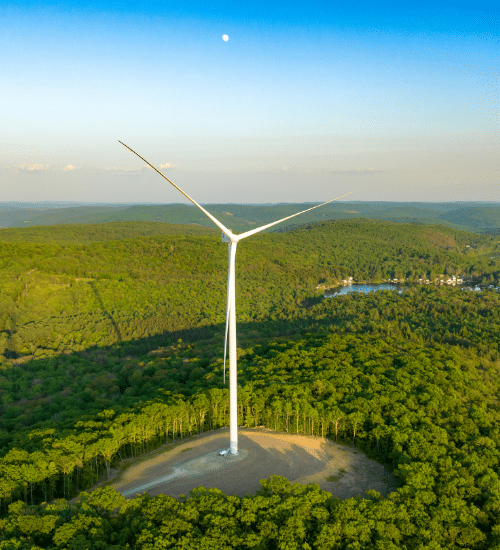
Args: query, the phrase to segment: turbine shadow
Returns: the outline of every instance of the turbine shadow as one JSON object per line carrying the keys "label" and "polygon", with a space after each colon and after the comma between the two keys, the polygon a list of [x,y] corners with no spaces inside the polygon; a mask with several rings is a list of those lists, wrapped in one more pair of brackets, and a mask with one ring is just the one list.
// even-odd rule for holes
{"label": "turbine shadow", "polygon": [[122,342],[122,335],[118,325],[115,320],[111,313],[105,309],[101,298],[94,281],[89,281],[89,285],[91,288],[98,303],[100,308],[103,312],[109,319],[114,328],[117,338],[118,342]]}

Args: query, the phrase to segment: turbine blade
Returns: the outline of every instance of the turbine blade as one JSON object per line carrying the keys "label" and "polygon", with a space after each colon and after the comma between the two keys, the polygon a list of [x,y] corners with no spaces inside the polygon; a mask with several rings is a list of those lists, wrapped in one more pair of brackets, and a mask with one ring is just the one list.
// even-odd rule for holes
{"label": "turbine blade", "polygon": [[287,220],[304,213],[319,207],[330,203],[340,199],[352,193],[353,192],[349,192],[349,193],[331,200],[312,207],[310,208],[292,215],[276,221],[252,230],[246,232],[236,236],[237,241],[238,241],[255,234],[275,225]]}
{"label": "turbine blade", "polygon": [[229,323],[230,311],[230,307],[231,305],[229,292],[230,276],[230,268],[228,268],[228,273],[227,294],[226,317],[225,337],[224,344],[224,358],[223,377],[223,381],[225,385],[225,375],[226,357],[228,338]]}
{"label": "turbine blade", "polygon": [[229,315],[229,311],[227,311],[226,318],[225,336],[224,345],[224,352],[223,373],[223,382],[225,385],[225,373],[226,359],[227,345],[228,335]]}
{"label": "turbine blade", "polygon": [[196,206],[208,217],[230,238],[233,236],[232,232],[227,228],[218,220],[181,189],[169,179],[161,172],[155,167],[140,155],[125,144],[118,140],[122,145],[141,159],[148,165],[165,179],[173,186],[179,191],[189,200]]}
{"label": "turbine blade", "polygon": [[227,290],[226,299],[226,324],[225,328],[224,351],[224,358],[223,381],[225,385],[225,369],[227,353],[228,334],[229,326],[230,311],[231,301],[230,291],[231,269],[231,248],[233,245],[233,243],[229,243],[228,250],[229,255],[228,268]]}

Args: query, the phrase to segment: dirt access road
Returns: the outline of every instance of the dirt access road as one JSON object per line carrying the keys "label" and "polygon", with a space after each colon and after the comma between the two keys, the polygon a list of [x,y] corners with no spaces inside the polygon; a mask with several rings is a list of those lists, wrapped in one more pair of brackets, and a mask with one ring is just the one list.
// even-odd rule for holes
{"label": "dirt access road", "polygon": [[218,451],[229,447],[229,427],[221,429],[194,436],[188,441],[158,454],[150,459],[130,466],[111,484],[115,489],[128,498],[145,491],[152,496],[163,493],[176,498],[182,494],[188,496],[192,489],[200,486],[217,488],[229,495],[245,496],[249,493],[253,495],[261,488],[259,480],[275,475],[281,475],[293,482],[304,484],[317,483],[323,489],[342,499],[358,496],[365,496],[366,491],[373,489],[385,496],[396,488],[395,480],[385,468],[355,449],[335,443],[320,437],[288,434],[261,428],[239,428],[238,436],[239,456],[218,457]]}

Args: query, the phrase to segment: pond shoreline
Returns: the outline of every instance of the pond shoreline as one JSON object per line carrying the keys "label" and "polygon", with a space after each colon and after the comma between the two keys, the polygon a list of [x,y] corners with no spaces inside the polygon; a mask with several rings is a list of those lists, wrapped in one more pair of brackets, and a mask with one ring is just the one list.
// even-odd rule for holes
{"label": "pond shoreline", "polygon": [[360,282],[352,281],[347,283],[343,283],[330,287],[318,286],[317,289],[323,288],[324,296],[329,298],[354,292],[361,292],[366,294],[372,292],[384,290],[398,290],[400,294],[404,289],[408,289],[409,287],[422,286],[453,287],[457,287],[462,290],[477,291],[491,290],[496,291],[500,291],[500,287],[496,287],[493,285],[485,285],[480,282],[470,281],[464,281],[459,283],[455,282],[450,283],[448,282],[416,282],[383,280],[385,281],[375,283],[367,281]]}

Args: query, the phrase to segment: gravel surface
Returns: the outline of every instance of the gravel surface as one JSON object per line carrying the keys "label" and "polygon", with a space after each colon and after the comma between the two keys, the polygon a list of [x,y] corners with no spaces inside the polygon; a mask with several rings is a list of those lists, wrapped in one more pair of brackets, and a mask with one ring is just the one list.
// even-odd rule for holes
{"label": "gravel surface", "polygon": [[132,465],[111,485],[128,498],[145,491],[152,496],[163,493],[177,498],[182,494],[188,496],[191,490],[197,487],[216,488],[229,495],[243,496],[254,493],[261,488],[259,480],[275,475],[281,475],[293,482],[304,484],[317,483],[323,489],[342,499],[358,496],[365,496],[366,491],[373,489],[385,496],[396,488],[395,480],[384,467],[354,448],[341,445],[320,437],[297,435],[273,431],[262,428],[240,428],[238,434],[238,456],[218,457],[218,452],[229,447],[229,428],[217,430],[197,435],[183,443],[151,458]]}

